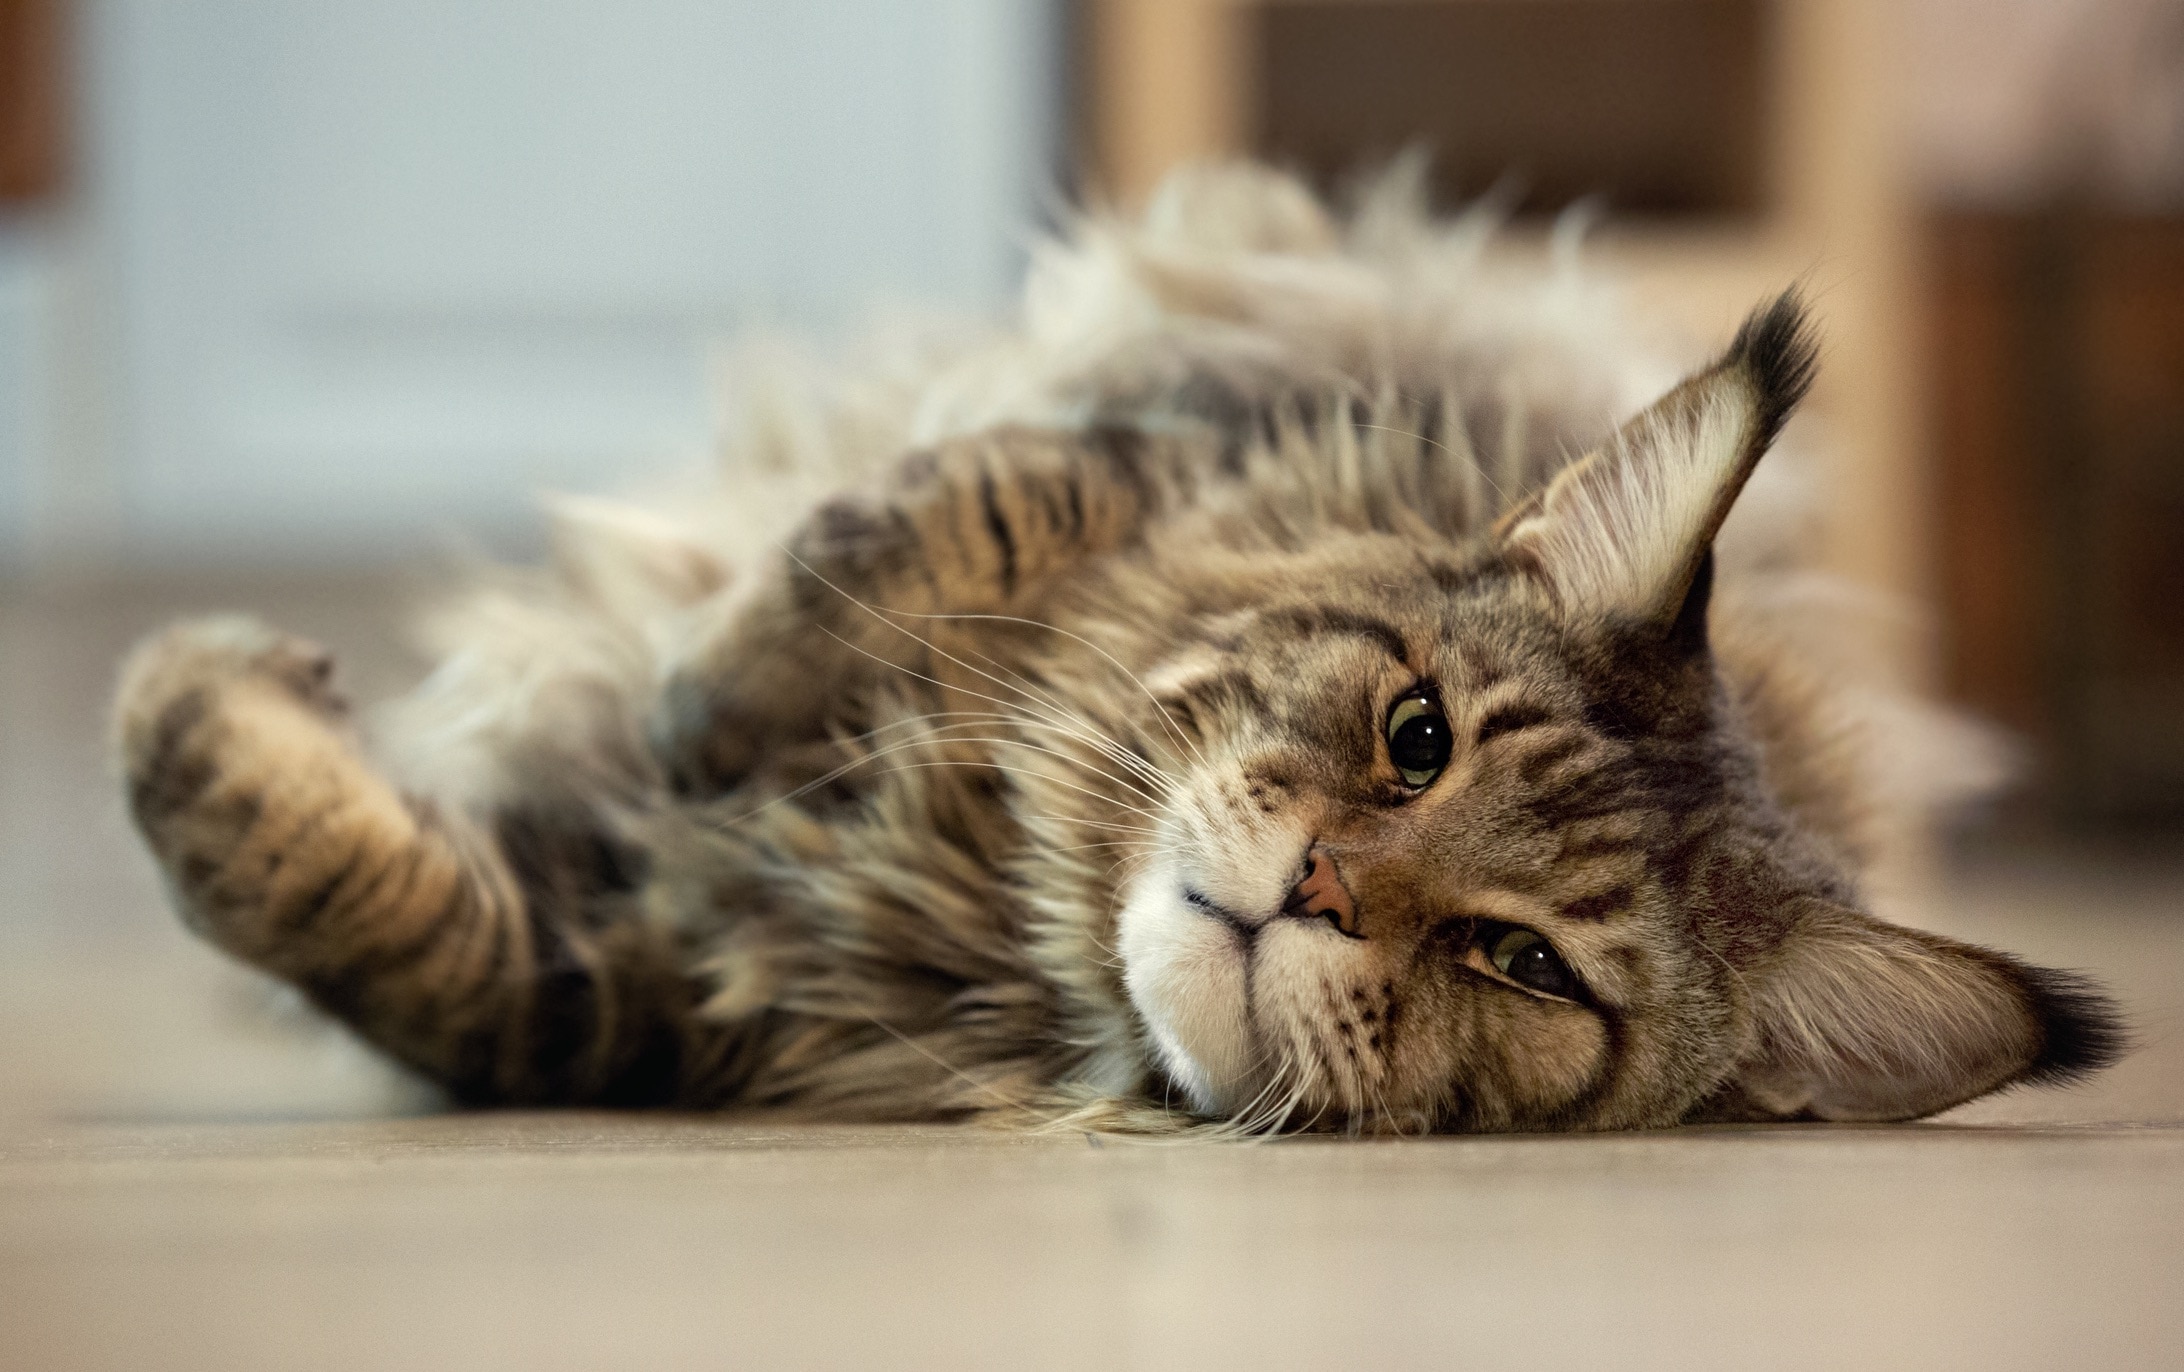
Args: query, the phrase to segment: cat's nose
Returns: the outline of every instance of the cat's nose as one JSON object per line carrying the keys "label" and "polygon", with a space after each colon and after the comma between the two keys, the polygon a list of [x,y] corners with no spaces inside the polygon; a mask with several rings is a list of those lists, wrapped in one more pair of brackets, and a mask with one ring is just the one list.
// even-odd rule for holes
{"label": "cat's nose", "polygon": [[1346,936],[1362,939],[1363,933],[1353,900],[1331,855],[1316,843],[1306,854],[1304,875],[1284,902],[1283,914],[1296,917],[1325,919]]}

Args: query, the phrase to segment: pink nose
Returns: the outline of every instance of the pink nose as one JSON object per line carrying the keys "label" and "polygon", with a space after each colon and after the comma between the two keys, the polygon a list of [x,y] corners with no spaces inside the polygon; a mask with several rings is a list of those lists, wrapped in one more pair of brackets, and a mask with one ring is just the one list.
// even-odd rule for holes
{"label": "pink nose", "polygon": [[1331,856],[1317,844],[1306,855],[1305,873],[1283,904],[1283,913],[1301,917],[1326,919],[1345,935],[1356,938],[1363,937],[1353,900]]}

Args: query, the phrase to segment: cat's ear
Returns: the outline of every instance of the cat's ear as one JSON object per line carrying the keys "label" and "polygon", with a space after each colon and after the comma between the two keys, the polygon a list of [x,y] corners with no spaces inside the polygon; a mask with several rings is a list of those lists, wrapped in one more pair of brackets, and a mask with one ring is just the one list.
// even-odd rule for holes
{"label": "cat's ear", "polygon": [[1923,1117],[2009,1084],[2065,1082],[2104,1068],[2125,1049],[2125,1035],[2116,1005],[2083,976],[2033,967],[2008,956],[1933,934],[1891,925],[1838,904],[1803,901],[1788,935],[1769,960],[1742,973],[1753,997],[1756,1049],[1733,1083],[1751,1113],[1766,1117],[1877,1121]]}
{"label": "cat's ear", "polygon": [[1578,620],[1657,625],[1666,633],[1686,617],[1686,601],[1696,600],[1702,623],[1707,579],[1702,573],[1716,533],[1750,474],[1812,382],[1817,345],[1794,289],[1750,314],[1721,360],[1691,377],[1620,429],[1603,447],[1565,468],[1544,490],[1503,517],[1496,529],[1510,563],[1544,582],[1566,614]]}

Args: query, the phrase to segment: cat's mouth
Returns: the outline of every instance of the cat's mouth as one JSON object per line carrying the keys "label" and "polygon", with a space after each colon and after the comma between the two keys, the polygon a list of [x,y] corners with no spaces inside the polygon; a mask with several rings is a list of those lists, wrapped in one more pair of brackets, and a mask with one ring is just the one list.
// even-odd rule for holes
{"label": "cat's mouth", "polygon": [[1186,885],[1181,890],[1182,901],[1188,906],[1228,928],[1248,945],[1265,921],[1265,916],[1252,917],[1221,904],[1194,887]]}
{"label": "cat's mouth", "polygon": [[1280,913],[1278,904],[1256,913],[1223,901],[1173,870],[1145,871],[1126,894],[1117,924],[1125,987],[1152,1040],[1164,1071],[1202,1113],[1228,1115],[1244,1108],[1264,1091],[1271,1063],[1253,1012],[1253,976],[1264,973],[1263,934]]}

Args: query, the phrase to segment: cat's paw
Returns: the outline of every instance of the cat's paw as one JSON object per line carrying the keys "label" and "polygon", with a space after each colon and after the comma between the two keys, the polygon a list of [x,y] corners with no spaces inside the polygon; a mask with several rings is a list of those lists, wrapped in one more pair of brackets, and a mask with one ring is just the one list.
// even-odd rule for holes
{"label": "cat's paw", "polygon": [[230,616],[183,622],[142,643],[123,668],[115,716],[115,745],[140,822],[148,822],[187,803],[211,781],[209,751],[241,697],[259,705],[295,709],[329,723],[346,713],[346,704],[332,686],[333,659],[325,649],[248,617]]}

